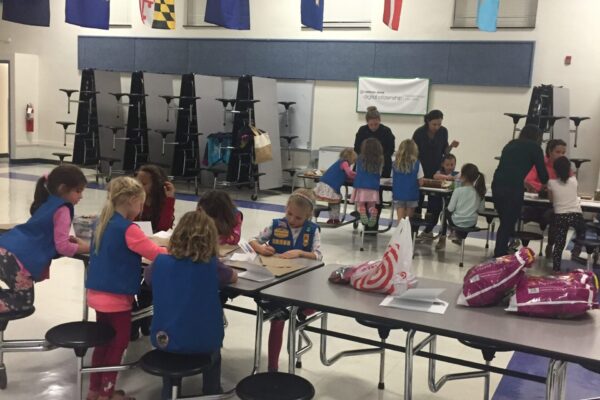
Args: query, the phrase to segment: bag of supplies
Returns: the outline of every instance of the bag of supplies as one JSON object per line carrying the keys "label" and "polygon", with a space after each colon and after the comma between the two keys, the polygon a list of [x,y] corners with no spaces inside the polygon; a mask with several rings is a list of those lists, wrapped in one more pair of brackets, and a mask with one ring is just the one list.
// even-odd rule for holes
{"label": "bag of supplies", "polygon": [[463,289],[456,303],[460,305],[478,307],[496,305],[514,289],[520,280],[524,278],[524,269],[530,267],[535,258],[534,252],[528,248],[522,248],[513,255],[509,255],[497,258],[473,267],[466,274],[463,281]]}
{"label": "bag of supplies", "polygon": [[577,269],[567,274],[541,277],[528,277],[520,281],[506,311],[537,317],[558,318],[571,318],[579,316],[594,308],[598,308],[598,281],[593,272]]}
{"label": "bag of supplies", "polygon": [[252,129],[254,143],[255,161],[256,164],[264,163],[272,160],[272,147],[270,138],[267,132],[265,132],[251,125],[251,131]]}
{"label": "bag of supplies", "polygon": [[405,218],[400,223],[394,232],[386,250],[381,260],[364,262],[353,266],[339,268],[331,274],[329,281],[336,283],[349,283],[357,290],[397,295],[410,288],[416,287],[417,281],[412,272],[412,261],[413,249],[411,235],[411,228],[409,220]]}

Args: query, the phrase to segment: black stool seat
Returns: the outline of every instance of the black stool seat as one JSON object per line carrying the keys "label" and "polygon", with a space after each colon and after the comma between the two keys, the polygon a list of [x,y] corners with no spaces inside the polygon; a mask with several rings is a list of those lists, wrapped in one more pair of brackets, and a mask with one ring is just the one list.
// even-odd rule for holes
{"label": "black stool seat", "polygon": [[494,159],[499,161],[501,158],[500,156],[495,156]]}
{"label": "black stool seat", "polygon": [[229,103],[233,106],[231,107],[235,106],[236,100],[237,99],[216,98],[215,100],[220,101],[225,109]]}
{"label": "black stool seat", "polygon": [[153,129],[153,131],[165,137],[170,134],[173,134],[176,133],[172,130],[168,129]]}
{"label": "black stool seat", "polygon": [[159,97],[165,99],[165,100],[167,103],[168,104],[175,98],[177,97],[173,95],[159,95]]}
{"label": "black stool seat", "polygon": [[125,126],[110,126],[102,125],[104,126],[99,126],[110,130],[111,130],[115,133],[121,130],[125,129]]}
{"label": "black stool seat", "polygon": [[35,306],[27,309],[23,310],[0,313],[0,331],[4,331],[9,321],[21,319],[25,318],[31,315],[35,312]]}
{"label": "black stool seat", "polygon": [[56,124],[62,125],[65,130],[70,126],[75,124],[74,122],[60,121],[56,121]]}
{"label": "black stool seat", "polygon": [[313,210],[314,217],[318,218],[321,212],[331,210],[330,206],[316,204]]}
{"label": "black stool seat", "polygon": [[301,169],[297,168],[286,168],[282,171],[289,173],[292,177]]}
{"label": "black stool seat", "polygon": [[65,92],[68,97],[69,97],[74,93],[78,92],[78,90],[68,89],[59,89],[59,91]]}
{"label": "black stool seat", "polygon": [[550,127],[552,127],[556,121],[562,119],[567,118],[564,116],[539,116],[540,120],[547,120],[549,123]]}
{"label": "black stool seat", "polygon": [[295,139],[296,139],[300,136],[280,136],[280,139],[283,139],[287,141],[288,145]]}
{"label": "black stool seat", "polygon": [[269,372],[267,373],[260,373],[246,377],[239,382],[236,388],[236,394],[242,400],[309,400],[314,398],[315,392],[313,385],[305,379],[299,376],[291,374],[278,372]]}
{"label": "black stool seat", "polygon": [[62,162],[65,157],[69,157],[72,155],[69,153],[57,152],[53,152],[52,155],[59,157],[60,161]]}
{"label": "black stool seat", "polygon": [[528,245],[529,241],[541,240],[543,239],[543,235],[538,233],[525,231],[518,231],[514,233],[513,237],[519,239],[526,246]]}
{"label": "black stool seat", "polygon": [[580,126],[579,125],[582,121],[590,119],[590,117],[576,117],[570,116],[572,117],[569,117],[571,121],[573,121],[576,127]]}
{"label": "black stool seat", "polygon": [[121,101],[119,100],[124,96],[128,96],[128,94],[126,93],[121,93],[109,92],[109,94],[115,97],[117,101]]}
{"label": "black stool seat", "polygon": [[288,110],[290,106],[296,104],[296,102],[294,101],[288,101],[290,102],[283,101],[279,101],[278,103],[284,106],[285,109]]}
{"label": "black stool seat", "polygon": [[88,348],[104,345],[110,342],[115,335],[113,328],[106,324],[88,321],[80,321],[76,322],[71,322],[58,325],[52,328],[46,333],[45,338],[49,343],[57,347],[74,349],[77,357],[83,357]]}
{"label": "black stool seat", "polygon": [[177,379],[200,374],[210,367],[214,361],[210,354],[181,354],[165,352],[155,349],[145,354],[140,361],[140,367],[146,372],[152,375]]}
{"label": "black stool seat", "polygon": [[108,162],[110,164],[114,164],[112,163],[117,162],[121,160],[118,158],[107,156],[100,156],[99,158],[100,160]]}
{"label": "black stool seat", "polygon": [[484,211],[477,213],[481,216],[485,217],[488,224],[490,224],[494,218],[498,218],[499,216],[496,210],[494,209],[485,209]]}
{"label": "black stool seat", "polygon": [[600,233],[600,222],[588,222],[587,224],[586,222],[586,227],[589,229],[596,231],[598,233]]}
{"label": "black stool seat", "polygon": [[579,246],[584,247],[586,248],[586,252],[591,254],[596,250],[594,249],[600,248],[600,239],[574,239],[574,243],[578,245]]}
{"label": "black stool seat", "polygon": [[237,103],[240,103],[253,104],[261,101],[257,99],[236,99]]}
{"label": "black stool seat", "polygon": [[483,357],[485,361],[492,361],[494,357],[496,352],[509,351],[508,349],[494,345],[489,344],[470,340],[459,339],[459,342],[469,347],[477,349],[482,351]]}
{"label": "black stool seat", "polygon": [[512,118],[514,124],[517,124],[521,118],[527,117],[528,116],[524,114],[510,113],[504,113],[504,115],[505,115]]}
{"label": "black stool seat", "polygon": [[355,318],[356,322],[357,322],[362,325],[365,326],[376,329],[385,329],[390,330],[399,329],[403,329],[403,325],[396,323],[383,322],[375,321],[364,318]]}
{"label": "black stool seat", "polygon": [[578,158],[571,158],[570,161],[575,165],[576,169],[579,169],[582,164],[586,162],[590,162],[591,161],[590,159]]}
{"label": "black stool seat", "polygon": [[596,364],[580,364],[582,367],[590,371],[600,374],[600,365]]}
{"label": "black stool seat", "polygon": [[478,232],[482,230],[482,229],[476,226],[474,227],[466,227],[468,228],[459,227],[449,223],[450,228],[455,231],[456,236],[460,239],[464,240],[468,235],[470,233]]}

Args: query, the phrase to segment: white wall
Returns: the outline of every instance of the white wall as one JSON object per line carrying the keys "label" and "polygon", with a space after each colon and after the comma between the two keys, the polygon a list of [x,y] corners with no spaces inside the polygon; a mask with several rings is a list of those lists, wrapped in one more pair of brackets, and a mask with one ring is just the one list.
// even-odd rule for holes
{"label": "white wall", "polygon": [[9,132],[8,128],[9,124],[8,118],[9,118],[8,106],[9,92],[9,63],[0,63],[0,154],[8,154],[8,136]]}
{"label": "white wall", "polygon": [[[79,78],[77,67],[77,35],[103,35],[169,37],[213,37],[236,38],[368,40],[536,40],[536,48],[533,84],[554,84],[569,87],[571,94],[571,114],[593,117],[581,125],[578,148],[572,155],[596,159],[591,164],[585,164],[580,173],[583,190],[590,192],[596,187],[599,165],[597,154],[600,147],[600,138],[595,127],[600,118],[600,45],[597,39],[600,35],[600,26],[596,21],[600,11],[600,0],[546,0],[539,2],[537,28],[533,30],[515,30],[486,33],[473,30],[451,30],[454,1],[424,0],[405,2],[399,32],[392,31],[380,22],[383,11],[383,1],[371,1],[372,30],[357,31],[333,30],[321,32],[300,29],[299,0],[251,0],[252,31],[233,31],[217,28],[183,28],[185,1],[177,0],[177,30],[173,32],[153,30],[142,25],[137,12],[137,1],[132,1],[132,29],[113,29],[108,32],[80,28],[64,24],[64,0],[52,0],[51,29],[23,26],[0,21],[0,53],[27,53],[39,55],[39,97],[41,102],[36,112],[41,127],[39,138],[41,145],[60,141],[62,136],[54,122],[66,106],[64,96],[57,88],[79,88]],[[444,123],[449,128],[451,139],[462,141],[457,153],[459,164],[468,161],[477,163],[489,176],[497,165],[494,159],[511,135],[513,122],[501,114],[505,112],[526,112],[531,90],[520,88],[500,88],[445,86],[433,86],[430,107],[442,109],[446,116]],[[365,116],[355,113],[355,83],[318,81],[315,88],[313,131],[313,148],[328,145],[352,144],[354,134]],[[398,141],[409,136],[421,122],[419,118],[385,116],[384,123],[392,128]],[[563,66],[564,55],[573,56],[572,66]],[[12,37],[10,45],[1,41]]]}

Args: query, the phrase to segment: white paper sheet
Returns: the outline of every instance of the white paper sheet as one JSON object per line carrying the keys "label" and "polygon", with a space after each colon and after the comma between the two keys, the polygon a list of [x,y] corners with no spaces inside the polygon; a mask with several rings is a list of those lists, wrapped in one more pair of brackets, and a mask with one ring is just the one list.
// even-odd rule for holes
{"label": "white paper sheet", "polygon": [[237,275],[240,277],[249,280],[260,282],[268,281],[274,279],[275,279],[275,275],[270,271],[266,268],[264,266],[251,263],[242,266],[247,270]]}
{"label": "white paper sheet", "polygon": [[388,296],[379,304],[382,306],[417,311],[427,312],[431,313],[444,314],[448,306],[448,302],[439,299],[438,297],[445,289],[409,289],[398,297],[392,296]]}
{"label": "white paper sheet", "polygon": [[256,256],[256,255],[245,253],[233,253],[229,259],[232,261],[247,262],[255,262]]}
{"label": "white paper sheet", "polygon": [[171,235],[172,236],[173,231],[174,230],[170,229],[167,231],[160,231],[154,234],[153,236],[164,239],[170,239]]}
{"label": "white paper sheet", "polygon": [[136,221],[133,223],[137,224],[147,237],[148,236],[152,236],[153,234],[152,226],[150,221]]}

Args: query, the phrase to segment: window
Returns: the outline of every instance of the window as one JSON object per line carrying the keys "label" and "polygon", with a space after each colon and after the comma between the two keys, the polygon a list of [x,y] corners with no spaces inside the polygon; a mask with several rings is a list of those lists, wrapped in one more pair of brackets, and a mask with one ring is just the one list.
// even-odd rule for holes
{"label": "window", "polygon": [[131,27],[131,16],[132,2],[128,1],[110,1],[110,14],[109,27]]}
{"label": "window", "polygon": [[[535,28],[538,0],[501,0],[498,13],[497,28]],[[478,4],[478,0],[455,0],[454,16],[452,28],[477,28],[476,20]]]}

